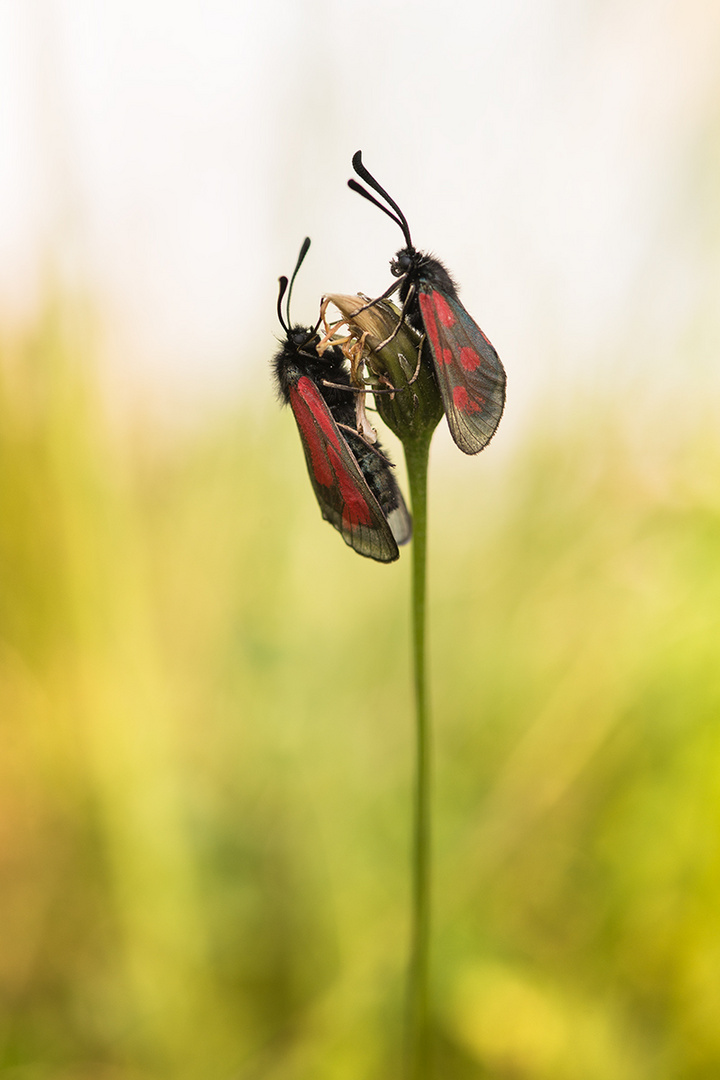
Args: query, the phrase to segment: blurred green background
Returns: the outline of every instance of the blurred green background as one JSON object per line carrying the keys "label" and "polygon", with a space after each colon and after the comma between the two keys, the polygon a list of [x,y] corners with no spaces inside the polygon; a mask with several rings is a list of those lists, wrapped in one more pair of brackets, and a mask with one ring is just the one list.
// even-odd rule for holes
{"label": "blurred green background", "polygon": [[403,4],[401,0],[103,0],[0,1],[0,1080],[397,1080],[408,947],[413,730],[409,644],[409,553],[389,567],[358,558],[319,516],[291,415],[276,406],[269,382],[278,274],[290,272],[305,233],[314,243],[292,298],[296,319],[313,322],[321,291],[382,293],[399,231],[344,186],[356,149],[406,212],[416,244],[442,255],[509,369],[508,411],[490,448],[474,460],[455,452],[442,424],[432,448],[430,486],[429,647],[434,740],[433,1020],[438,1080],[717,1080],[720,1072],[720,7],[714,0],[514,3]]}
{"label": "blurred green background", "polygon": [[[25,333],[4,337],[0,362],[0,874],[0,1075],[19,1080],[135,1080],[166,1077],[353,1078],[397,1076],[408,927],[408,852],[412,730],[408,646],[408,555],[390,568],[359,559],[318,516],[290,413],[230,406],[205,427],[164,442],[146,428],[120,433],[107,423],[97,388],[92,330],[77,304],[56,298]],[[595,393],[550,434],[537,417],[504,453],[500,441],[465,467],[439,452],[431,474],[430,633],[435,735],[435,836],[434,1015],[440,1076],[572,1080],[649,1080],[712,1077],[720,1072],[720,672],[717,623],[720,604],[720,438],[712,423],[667,426]]]}

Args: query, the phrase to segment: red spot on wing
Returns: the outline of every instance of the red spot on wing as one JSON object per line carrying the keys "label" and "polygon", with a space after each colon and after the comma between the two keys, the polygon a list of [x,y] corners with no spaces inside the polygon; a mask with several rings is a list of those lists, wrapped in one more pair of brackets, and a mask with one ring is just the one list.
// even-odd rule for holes
{"label": "red spot on wing", "polygon": [[434,354],[438,358],[442,356],[442,350],[440,344],[438,326],[435,316],[435,311],[429,295],[422,292],[419,295],[419,302],[424,325],[426,331]]}
{"label": "red spot on wing", "polygon": [[337,485],[342,501],[342,523],[344,531],[350,532],[359,525],[373,525],[372,511],[356,477],[349,471],[345,459],[354,464],[351,452],[338,433],[326,402],[311,378],[304,376],[298,380],[297,389],[290,388],[291,404],[309,454],[313,476],[319,485],[329,488]]}
{"label": "red spot on wing", "polygon": [[329,447],[328,451],[343,501],[342,523],[344,529],[351,531],[355,525],[372,525],[372,515],[367,500],[359,489],[356,480],[349,474],[340,457],[333,447]]}
{"label": "red spot on wing", "polygon": [[298,381],[298,390],[302,398],[307,404],[314,420],[331,443],[339,448],[339,437],[333,420],[326,402],[314,382],[308,376],[302,376]]}
{"label": "red spot on wing", "polygon": [[482,362],[481,358],[475,349],[465,346],[460,349],[459,356],[460,362],[463,368],[468,371],[474,371]]}
{"label": "red spot on wing", "polygon": [[456,317],[443,295],[437,292],[433,292],[432,297],[432,301],[438,318],[442,325],[448,328],[452,327],[456,321]]}
{"label": "red spot on wing", "polygon": [[329,446],[333,446],[339,451],[339,438],[327,405],[312,380],[305,376],[298,379],[297,389],[290,387],[291,406],[305,443],[310,455],[312,472],[317,482],[324,487],[331,487],[336,480],[323,442],[318,436],[318,427],[326,438]]}
{"label": "red spot on wing", "polygon": [[420,292],[419,301],[425,329],[428,335],[436,362],[450,365],[453,361],[453,352],[451,348],[443,348],[440,339],[440,324],[447,328],[453,325],[457,319],[442,295],[436,292],[430,294]]}
{"label": "red spot on wing", "polygon": [[476,413],[481,411],[480,404],[471,398],[464,386],[457,386],[453,389],[452,396],[455,407],[461,412],[468,414]]}

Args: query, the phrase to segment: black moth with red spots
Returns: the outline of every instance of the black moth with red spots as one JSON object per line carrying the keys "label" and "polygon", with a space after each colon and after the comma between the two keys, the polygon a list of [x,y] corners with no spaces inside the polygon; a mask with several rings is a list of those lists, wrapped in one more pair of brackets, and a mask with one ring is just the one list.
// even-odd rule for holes
{"label": "black moth with red spots", "polygon": [[[310,238],[305,238],[288,289],[288,278],[281,276],[277,307],[278,317],[287,337],[272,361],[276,384],[282,402],[290,405],[297,424],[310,477],[323,517],[339,531],[347,544],[360,554],[385,563],[398,559],[398,545],[408,542],[412,531],[411,518],[392,471],[393,467],[377,443],[371,447],[356,431],[354,395],[344,355],[339,347],[333,346],[320,357],[315,350],[319,340],[317,329],[291,325],[289,307],[293,283],[310,245]],[[285,318],[282,311],[282,299],[288,292]]]}
{"label": "black moth with red spots", "polygon": [[401,228],[406,244],[391,262],[391,272],[398,280],[382,296],[387,297],[399,289],[403,318],[427,336],[423,351],[429,354],[440,391],[450,431],[458,447],[467,454],[476,454],[488,444],[499,424],[505,404],[506,374],[497,352],[459,300],[457,288],[448,271],[438,259],[417,250],[412,243],[408,223],[400,208],[367,170],[358,150],[352,160],[354,171],[387,202],[392,212],[352,178],[348,185],[384,212]]}

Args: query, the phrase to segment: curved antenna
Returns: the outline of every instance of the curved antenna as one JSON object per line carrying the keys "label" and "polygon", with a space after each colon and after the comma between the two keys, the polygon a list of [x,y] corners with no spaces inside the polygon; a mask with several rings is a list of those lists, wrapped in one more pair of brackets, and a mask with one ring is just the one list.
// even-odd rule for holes
{"label": "curved antenna", "polygon": [[287,289],[288,285],[288,278],[284,275],[279,277],[279,291],[277,303],[277,312],[278,318],[283,329],[288,334],[289,332],[289,327],[285,322],[282,312],[282,300]]}
{"label": "curved antenna", "polygon": [[353,179],[348,181],[348,185],[351,189],[364,197],[384,212],[399,225],[403,233],[407,247],[413,248],[408,222],[399,206],[368,171],[362,161],[362,152],[357,150],[352,159],[352,164],[355,172],[389,204],[395,212],[397,216],[391,212]]}
{"label": "curved antenna", "polygon": [[[288,278],[282,274],[279,279],[279,291],[277,303],[277,312],[280,323],[286,334],[289,334],[291,325],[290,318],[290,301],[293,286],[297,275],[311,244],[310,238],[306,237],[301,247],[294,271],[288,285]],[[283,318],[282,307],[282,301],[287,290],[286,315],[286,319]]]}
{"label": "curved antenna", "polygon": [[357,182],[353,179],[349,179],[348,185],[351,189],[362,196],[380,209],[398,225],[405,235],[407,241],[407,235],[406,228],[400,218],[398,217],[389,210]]}
{"label": "curved antenna", "polygon": [[290,325],[290,302],[293,286],[299,270],[302,264],[311,244],[310,238],[306,237],[303,242],[298,257],[294,271],[290,280],[287,296],[286,309],[286,313],[288,328]]}

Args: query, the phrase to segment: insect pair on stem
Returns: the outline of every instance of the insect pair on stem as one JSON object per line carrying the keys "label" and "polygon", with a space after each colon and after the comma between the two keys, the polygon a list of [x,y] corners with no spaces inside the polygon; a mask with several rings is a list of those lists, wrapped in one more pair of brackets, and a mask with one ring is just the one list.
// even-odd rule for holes
{"label": "insect pair on stem", "polygon": [[[281,277],[277,312],[286,337],[273,362],[280,398],[292,407],[304,450],[310,478],[323,515],[358,553],[386,563],[395,560],[412,533],[411,519],[393,472],[364,414],[365,393],[375,392],[378,410],[398,436],[411,438],[418,422],[417,395],[410,387],[425,368],[426,395],[438,399],[425,410],[433,429],[439,418],[440,400],[454,441],[465,454],[479,453],[493,437],[504,408],[506,376],[497,352],[459,300],[455,283],[441,261],[414,248],[406,218],[400,208],[364,166],[360,150],[353,157],[354,172],[387,203],[387,207],[353,178],[348,186],[379,208],[401,228],[405,244],[390,262],[391,273],[397,280],[379,297],[357,305],[358,298],[329,297],[340,307],[351,334],[341,342],[328,334],[321,340],[317,329],[291,325],[289,307],[291,288],[311,242],[305,239],[291,281]],[[365,359],[376,378],[374,385],[366,387],[360,373]],[[388,300],[397,291],[401,305],[399,312]],[[417,359],[408,373],[408,353]],[[288,293],[285,318],[282,312],[282,299]],[[410,405],[403,410],[402,397]]]}

